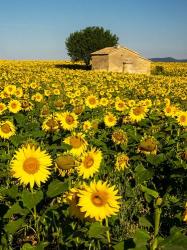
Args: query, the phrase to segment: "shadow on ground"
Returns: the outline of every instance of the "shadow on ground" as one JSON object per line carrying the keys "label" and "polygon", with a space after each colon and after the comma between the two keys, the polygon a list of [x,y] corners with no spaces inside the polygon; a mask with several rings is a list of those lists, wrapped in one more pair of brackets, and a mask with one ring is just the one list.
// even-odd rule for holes
{"label": "shadow on ground", "polygon": [[91,70],[91,65],[87,66],[88,65],[73,64],[55,64],[55,66],[56,68],[65,69],[81,70]]}

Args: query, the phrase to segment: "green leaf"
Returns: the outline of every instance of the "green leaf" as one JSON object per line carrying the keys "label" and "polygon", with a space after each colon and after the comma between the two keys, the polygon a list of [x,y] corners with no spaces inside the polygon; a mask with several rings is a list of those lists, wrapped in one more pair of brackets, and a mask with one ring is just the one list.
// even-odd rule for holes
{"label": "green leaf", "polygon": [[175,227],[173,227],[170,232],[170,236],[168,237],[159,244],[159,249],[164,250],[186,250],[187,248],[187,236],[183,235],[179,229]]}
{"label": "green leaf", "polygon": [[61,149],[65,150],[69,150],[73,147],[70,145],[62,142],[61,145]]}
{"label": "green leaf", "polygon": [[21,249],[22,250],[32,250],[36,248],[34,247],[28,243],[25,243]]}
{"label": "green leaf", "polygon": [[16,186],[12,186],[10,189],[6,190],[6,195],[7,195],[13,199],[15,199],[19,196],[18,187]]}
{"label": "green leaf", "polygon": [[22,250],[43,250],[50,244],[47,242],[40,242],[37,246],[33,246],[28,243],[25,243],[21,249]]}
{"label": "green leaf", "polygon": [[148,219],[144,216],[143,217],[139,217],[139,222],[140,226],[145,227],[147,227],[149,229],[151,226],[152,228],[152,225]]}
{"label": "green leaf", "polygon": [[4,218],[9,218],[13,216],[11,215],[18,214],[23,215],[27,215],[29,211],[26,209],[21,208],[18,202],[16,203],[10,208],[9,209],[5,215],[4,214]]}
{"label": "green leaf", "polygon": [[119,242],[118,244],[114,245],[114,250],[124,250],[124,241]]}
{"label": "green leaf", "polygon": [[36,191],[33,193],[30,192],[26,190],[25,189],[22,193],[22,199],[24,206],[30,209],[31,209],[39,203],[43,198],[43,193],[40,189],[40,191]]}
{"label": "green leaf", "polygon": [[107,228],[103,226],[98,222],[96,222],[92,224],[91,225],[89,229],[88,234],[89,238],[96,238],[98,239],[105,238],[105,234],[107,230]]}
{"label": "green leaf", "polygon": [[47,192],[47,196],[51,198],[57,196],[62,193],[68,190],[68,183],[66,182],[62,182],[58,180],[55,180],[53,181],[49,184]]}
{"label": "green leaf", "polygon": [[8,233],[13,234],[19,229],[24,226],[24,220],[21,218],[15,221],[10,221],[5,227],[5,231]]}
{"label": "green leaf", "polygon": [[150,238],[150,236],[148,232],[144,230],[138,229],[135,234],[133,240],[136,246],[136,247],[132,249],[141,250],[147,250],[147,242]]}
{"label": "green leaf", "polygon": [[143,165],[138,165],[135,170],[135,178],[136,182],[140,184],[152,178],[153,174],[153,171],[149,170],[144,168]]}
{"label": "green leaf", "polygon": [[154,197],[154,198],[158,198],[159,194],[157,191],[147,188],[146,186],[140,185],[142,192],[144,192]]}
{"label": "green leaf", "polygon": [[153,165],[156,166],[158,166],[165,161],[166,161],[166,157],[162,152],[161,154],[155,155],[147,155],[147,161]]}

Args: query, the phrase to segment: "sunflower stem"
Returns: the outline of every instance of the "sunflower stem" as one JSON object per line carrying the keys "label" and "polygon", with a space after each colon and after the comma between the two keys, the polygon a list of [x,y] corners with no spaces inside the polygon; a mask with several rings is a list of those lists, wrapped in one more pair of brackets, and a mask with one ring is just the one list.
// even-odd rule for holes
{"label": "sunflower stem", "polygon": [[105,219],[105,224],[107,228],[106,234],[108,242],[109,246],[111,242],[110,237],[109,227],[108,222],[108,218]]}
{"label": "sunflower stem", "polygon": [[[39,235],[38,230],[39,232],[38,228],[37,215],[36,206],[34,206],[33,209],[33,215],[34,221],[34,225],[36,232],[37,237],[39,240]],[[30,188],[32,194],[33,196],[34,190],[33,192],[33,188]]]}

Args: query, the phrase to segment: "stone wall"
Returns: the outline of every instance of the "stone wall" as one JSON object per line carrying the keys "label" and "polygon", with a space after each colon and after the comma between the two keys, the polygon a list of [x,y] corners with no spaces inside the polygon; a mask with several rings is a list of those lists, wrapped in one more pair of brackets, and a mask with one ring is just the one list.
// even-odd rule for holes
{"label": "stone wall", "polygon": [[138,54],[137,53],[127,49],[123,48],[111,53],[107,55],[102,54],[96,55],[92,55],[92,69],[95,70],[113,71],[116,72],[135,73],[150,74],[151,62],[143,58]]}
{"label": "stone wall", "polygon": [[108,71],[108,66],[109,68],[108,61],[108,55],[96,55],[92,56],[92,69],[95,70],[101,70]]}

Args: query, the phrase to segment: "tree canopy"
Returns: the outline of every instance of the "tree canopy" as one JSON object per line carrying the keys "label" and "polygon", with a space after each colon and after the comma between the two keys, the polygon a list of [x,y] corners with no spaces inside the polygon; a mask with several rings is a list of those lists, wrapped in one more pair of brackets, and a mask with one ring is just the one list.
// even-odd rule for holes
{"label": "tree canopy", "polygon": [[110,30],[106,30],[105,31],[103,27],[91,26],[93,27],[88,27],[82,30],[71,33],[67,39],[66,40],[65,44],[69,55],[73,61],[83,60],[87,66],[88,65],[89,65],[91,57],[91,53],[100,49],[107,47],[111,47],[116,45],[119,39],[116,34],[112,34]]}

